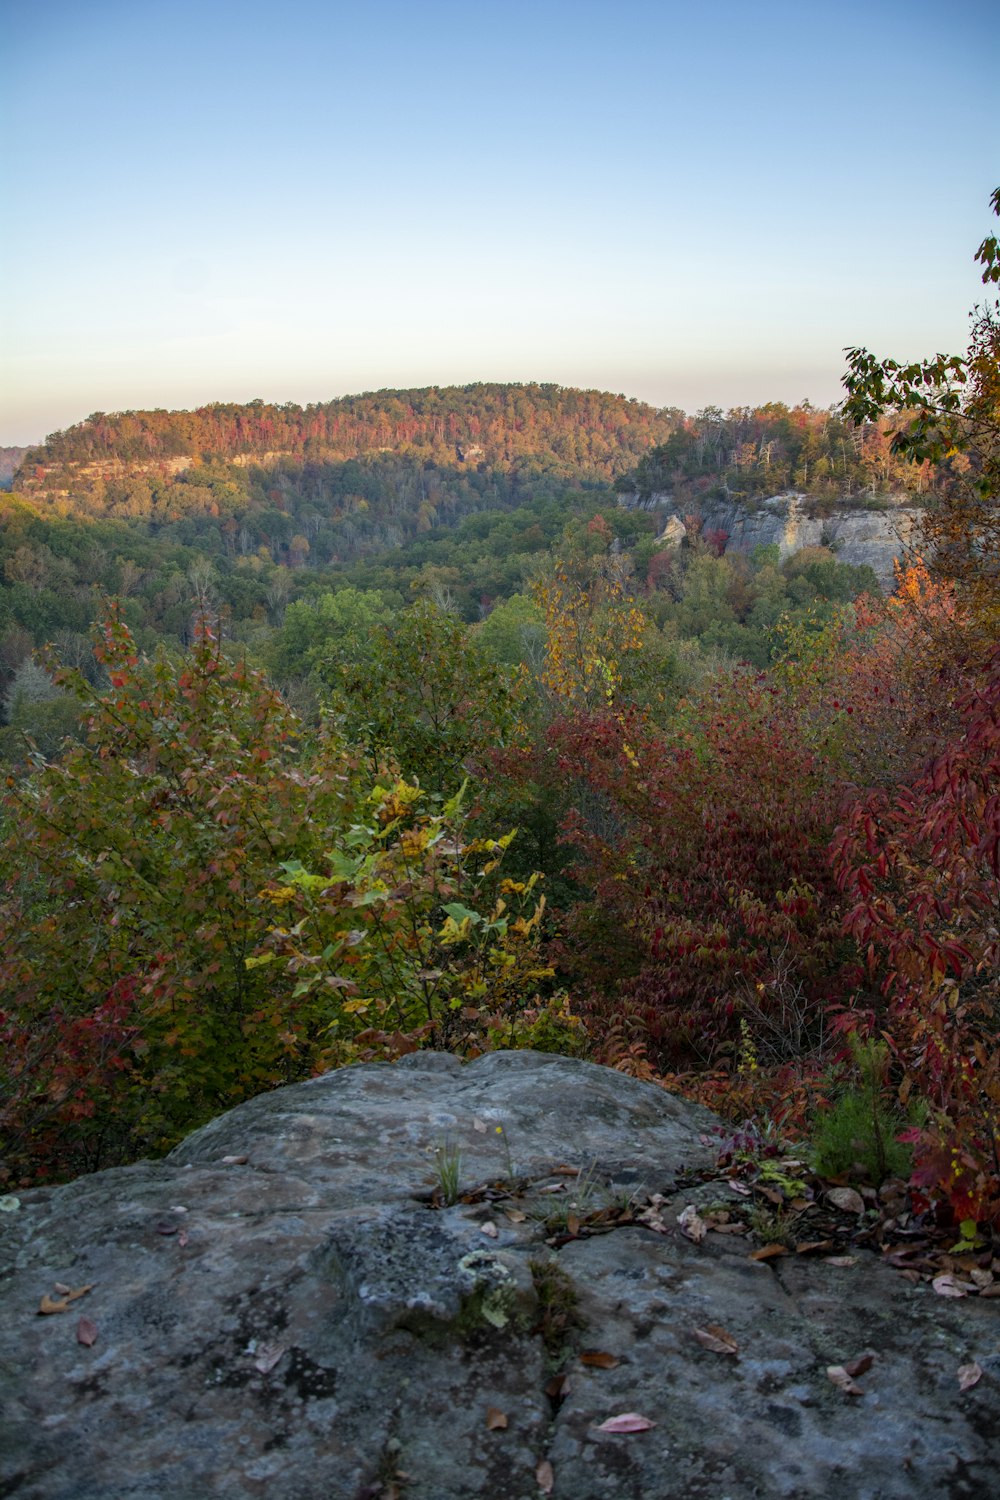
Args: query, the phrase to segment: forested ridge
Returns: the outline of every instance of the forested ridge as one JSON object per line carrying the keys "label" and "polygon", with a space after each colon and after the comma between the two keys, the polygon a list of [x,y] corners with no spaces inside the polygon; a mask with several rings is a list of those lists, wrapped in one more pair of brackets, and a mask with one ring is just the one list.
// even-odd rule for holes
{"label": "forested ridge", "polygon": [[[498,1046],[528,1046],[585,1055],[706,1100],[739,1126],[740,1150],[761,1158],[792,1140],[820,1172],[873,1194],[888,1179],[907,1194],[907,1223],[940,1227],[976,1256],[1000,1219],[997,901],[1000,888],[1000,593],[996,541],[1000,443],[1000,328],[989,307],[975,316],[968,355],[907,365],[851,350],[844,410],[772,407],[691,418],[545,385],[381,394],[315,408],[227,407],[91,419],[29,455],[21,492],[3,500],[0,653],[6,722],[5,885],[0,903],[0,1114],[8,1188],[159,1152],[230,1103],[325,1068],[433,1045],[471,1056]],[[926,505],[926,555],[907,559],[891,597],[824,547],[734,557],[689,514],[680,545],[661,543],[656,509],[619,509],[616,493],[755,496],[775,485],[823,498],[903,487]],[[1000,278],[993,239],[979,253],[987,283]]]}

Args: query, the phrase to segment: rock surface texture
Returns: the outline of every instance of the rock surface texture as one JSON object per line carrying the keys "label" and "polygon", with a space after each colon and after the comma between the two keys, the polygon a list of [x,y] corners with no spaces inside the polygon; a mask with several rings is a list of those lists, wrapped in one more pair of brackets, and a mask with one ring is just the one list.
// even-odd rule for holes
{"label": "rock surface texture", "polygon": [[[263,1496],[271,1500],[534,1500],[540,1493],[577,1500],[948,1497],[996,1494],[1000,1397],[1000,1303],[944,1300],[864,1255],[851,1267],[795,1258],[751,1262],[747,1239],[713,1232],[695,1244],[676,1225],[686,1206],[726,1192],[724,1182],[678,1190],[677,1174],[712,1162],[714,1117],[653,1087],[586,1063],[532,1053],[497,1053],[468,1064],[434,1053],[330,1074],[251,1101],[194,1134],[167,1158],[24,1194],[0,1216],[3,1273],[0,1327],[0,1495],[26,1500],[192,1500]],[[660,1221],[572,1239],[575,1217],[597,1204],[657,1192]],[[435,1161],[443,1143],[464,1188],[516,1177],[518,1193],[487,1192],[447,1207],[434,1207]],[[825,1372],[868,1351],[876,1356],[856,1395],[844,1395]],[[600,1430],[606,1420],[634,1412],[654,1425],[632,1433]],[[739,1353],[704,1347],[694,1329],[722,1328]],[[59,1312],[39,1316],[40,1300],[91,1287]],[[974,1388],[961,1393],[956,1369],[976,1361],[984,1372]]]}

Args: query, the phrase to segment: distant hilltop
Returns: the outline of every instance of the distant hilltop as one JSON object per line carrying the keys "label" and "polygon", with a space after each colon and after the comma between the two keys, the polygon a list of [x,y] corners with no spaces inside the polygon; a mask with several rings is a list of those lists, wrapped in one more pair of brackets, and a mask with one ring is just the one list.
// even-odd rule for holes
{"label": "distant hilltop", "polygon": [[555,465],[609,480],[637,463],[650,448],[667,440],[684,415],[673,409],[661,410],[622,395],[565,388],[555,384],[480,384],[459,387],[388,390],[346,397],[319,404],[215,403],[190,411],[161,410],[95,414],[24,453],[16,487],[30,489],[67,466],[167,465],[174,474],[205,458],[268,465],[285,456],[325,461],[350,459],[377,452],[402,452],[438,462],[509,467],[522,458],[548,455]]}

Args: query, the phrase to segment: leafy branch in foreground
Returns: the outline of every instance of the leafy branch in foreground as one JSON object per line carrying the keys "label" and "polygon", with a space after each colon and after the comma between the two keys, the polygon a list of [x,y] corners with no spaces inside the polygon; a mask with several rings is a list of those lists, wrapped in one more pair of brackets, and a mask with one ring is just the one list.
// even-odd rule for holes
{"label": "leafy branch in foreground", "polygon": [[[917,464],[928,459],[944,466],[941,490],[929,506],[924,527],[926,543],[935,568],[958,584],[976,612],[996,624],[1000,558],[1000,304],[975,310],[969,348],[965,356],[937,354],[933,359],[904,363],[891,358],[880,360],[861,347],[848,349],[848,372],[843,381],[848,394],[842,409],[856,424],[874,422],[889,412],[901,418],[892,440],[892,450]],[[985,284],[1000,282],[1000,253],[996,236],[986,236],[976,254]],[[992,211],[1000,216],[999,188],[991,196]]]}
{"label": "leafy branch in foreground", "polygon": [[531,1046],[573,1051],[581,1028],[562,995],[541,999],[553,974],[538,952],[545,901],[537,892],[538,874],[521,881],[503,877],[499,869],[515,833],[497,839],[465,837],[464,788],[438,812],[421,788],[399,780],[392,786],[377,785],[336,848],[328,850],[317,863],[324,873],[313,873],[297,861],[283,864],[284,879],[263,893],[283,914],[262,951],[246,960],[251,968],[270,965],[274,984],[292,984],[292,998],[323,996],[331,1017],[327,1029],[329,1056],[339,1064],[364,1058],[397,1056],[427,1045],[473,1055],[495,1046]]}

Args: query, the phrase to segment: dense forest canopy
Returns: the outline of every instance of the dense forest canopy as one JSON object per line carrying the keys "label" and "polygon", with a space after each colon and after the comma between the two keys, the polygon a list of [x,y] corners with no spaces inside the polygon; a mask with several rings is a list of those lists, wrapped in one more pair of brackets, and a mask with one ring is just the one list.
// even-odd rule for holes
{"label": "dense forest canopy", "polygon": [[320,458],[347,458],[374,451],[403,449],[431,459],[463,459],[507,466],[522,457],[548,452],[571,465],[588,467],[608,477],[626,461],[667,436],[680,413],[657,410],[636,400],[603,392],[569,389],[553,384],[480,384],[459,387],[374,392],[303,407],[290,403],[275,405],[256,400],[244,405],[216,403],[191,411],[139,411],[111,414],[97,413],[26,453],[24,467],[107,461],[131,462],[210,454],[214,458],[282,454]]}

